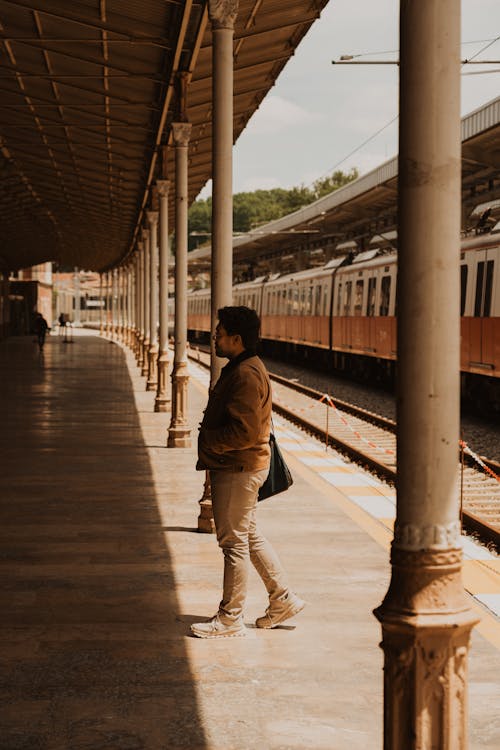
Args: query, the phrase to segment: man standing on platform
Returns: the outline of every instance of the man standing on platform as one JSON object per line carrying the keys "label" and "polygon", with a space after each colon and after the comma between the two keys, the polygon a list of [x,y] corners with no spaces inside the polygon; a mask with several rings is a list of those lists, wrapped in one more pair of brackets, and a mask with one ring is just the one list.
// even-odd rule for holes
{"label": "man standing on platform", "polygon": [[41,313],[37,313],[35,318],[34,325],[34,329],[39,347],[40,352],[42,352],[45,342],[46,334],[49,329],[48,323]]}
{"label": "man standing on platform", "polygon": [[272,546],[258,531],[256,524],[257,491],[267,478],[270,458],[269,440],[272,404],[270,381],[266,368],[256,353],[259,337],[260,321],[256,311],[244,306],[228,307],[219,309],[215,339],[217,356],[229,359],[210,395],[199,432],[197,470],[209,470],[214,520],[218,543],[224,554],[223,596],[217,614],[207,622],[194,624],[190,627],[194,635],[203,638],[244,636],[243,609],[246,597],[250,560],[264,582],[269,596],[269,605],[264,615],[256,620],[257,628],[272,628],[300,612],[306,603],[290,591],[283,568]]}

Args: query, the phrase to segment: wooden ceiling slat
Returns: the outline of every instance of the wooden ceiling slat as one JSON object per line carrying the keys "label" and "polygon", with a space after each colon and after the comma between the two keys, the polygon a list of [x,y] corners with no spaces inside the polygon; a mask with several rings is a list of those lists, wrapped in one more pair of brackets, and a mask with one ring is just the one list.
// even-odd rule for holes
{"label": "wooden ceiling slat", "polygon": [[[72,0],[0,0],[2,19],[0,46],[9,51],[6,64],[0,74],[0,94],[6,107],[0,108],[0,138],[5,149],[0,162],[20,179],[5,183],[7,190],[0,190],[0,216],[10,217],[9,237],[22,237],[23,242],[15,241],[1,253],[13,270],[28,257],[39,260],[41,246],[69,266],[84,261],[86,268],[101,270],[114,266],[130,252],[148,201],[150,187],[160,175],[158,153],[167,142],[176,101],[172,83],[178,70],[189,70],[188,109],[193,126],[188,193],[192,199],[211,176],[211,54],[212,36],[204,0],[125,0],[102,13],[102,4]],[[289,0],[286,4],[272,0],[241,0],[235,31],[235,76],[234,133],[236,138],[294,51],[294,41],[303,35],[327,0],[305,3],[301,0]],[[168,148],[167,169],[173,175],[173,150]],[[88,217],[92,216],[92,242],[86,240]],[[47,228],[43,238],[36,228],[42,220]]]}

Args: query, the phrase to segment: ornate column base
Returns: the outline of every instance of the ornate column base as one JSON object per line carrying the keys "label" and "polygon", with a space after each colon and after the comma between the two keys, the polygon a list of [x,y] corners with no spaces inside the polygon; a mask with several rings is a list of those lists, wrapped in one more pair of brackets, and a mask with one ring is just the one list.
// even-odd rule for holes
{"label": "ornate column base", "polygon": [[158,385],[154,408],[154,412],[167,412],[170,402],[168,391],[168,371],[169,367],[168,354],[167,352],[160,352],[157,362],[158,374]]}
{"label": "ornate column base", "polygon": [[174,365],[174,371],[172,375],[172,418],[168,433],[167,447],[190,447],[191,443],[190,434],[191,430],[187,425],[187,387],[189,379],[186,362],[181,362]]}
{"label": "ornate column base", "polygon": [[190,429],[186,427],[169,427],[168,434],[167,444],[167,448],[187,448],[191,447]]}
{"label": "ornate column base", "polygon": [[202,533],[215,533],[215,526],[213,517],[210,480],[208,471],[206,472],[203,495],[199,502],[200,510],[198,518],[198,531]]}
{"label": "ornate column base", "polygon": [[148,356],[149,348],[149,340],[144,337],[142,345],[142,359],[141,376],[147,377],[149,368]]}
{"label": "ornate column base", "polygon": [[385,600],[375,613],[382,625],[384,656],[384,750],[467,750],[467,661],[470,631],[478,621],[470,609],[461,581],[461,549],[411,551],[393,546],[391,560],[393,567],[391,583]]}
{"label": "ornate column base", "polygon": [[156,345],[151,345],[148,351],[148,367],[146,389],[148,391],[156,390],[158,382],[157,370],[157,366],[158,348]]}

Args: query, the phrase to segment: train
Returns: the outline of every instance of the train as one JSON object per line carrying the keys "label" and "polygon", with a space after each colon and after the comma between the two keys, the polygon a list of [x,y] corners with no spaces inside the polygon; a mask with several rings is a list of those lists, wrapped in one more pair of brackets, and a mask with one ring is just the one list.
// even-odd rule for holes
{"label": "train", "polygon": [[[286,274],[269,274],[233,286],[233,304],[249,306],[257,310],[261,318],[262,349],[265,355],[296,361],[306,361],[325,369],[357,379],[386,384],[394,384],[397,358],[396,307],[397,250],[371,249],[357,254],[335,257],[323,266]],[[460,245],[461,317],[461,391],[463,400],[481,412],[500,413],[500,232],[464,237]],[[192,343],[208,341],[210,327],[210,288],[191,290],[188,294],[188,337]]]}

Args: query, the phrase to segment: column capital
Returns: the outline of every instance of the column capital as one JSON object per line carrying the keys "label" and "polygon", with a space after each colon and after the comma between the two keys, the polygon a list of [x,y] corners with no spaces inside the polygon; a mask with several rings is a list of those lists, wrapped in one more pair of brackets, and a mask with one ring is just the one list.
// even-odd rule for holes
{"label": "column capital", "polygon": [[143,249],[143,243],[142,239],[140,240],[138,240],[136,244],[137,246],[137,253],[141,253]]}
{"label": "column capital", "polygon": [[158,223],[159,213],[158,211],[154,210],[149,210],[151,211],[146,211],[147,220],[150,226]]}
{"label": "column capital", "polygon": [[209,16],[213,30],[220,29],[228,29],[233,30],[239,7],[239,0],[209,0],[208,5]]}
{"label": "column capital", "polygon": [[149,229],[143,227],[141,231],[142,233],[142,237],[143,243],[147,244],[149,237]]}
{"label": "column capital", "polygon": [[175,146],[188,146],[192,128],[192,124],[188,122],[173,122],[171,128]]}
{"label": "column capital", "polygon": [[162,180],[157,180],[156,185],[158,190],[158,194],[160,198],[164,197],[168,197],[170,186],[170,180],[164,179]]}

